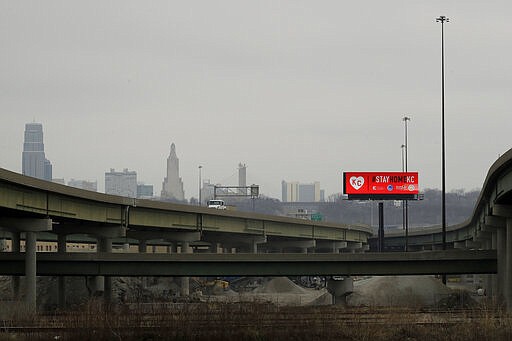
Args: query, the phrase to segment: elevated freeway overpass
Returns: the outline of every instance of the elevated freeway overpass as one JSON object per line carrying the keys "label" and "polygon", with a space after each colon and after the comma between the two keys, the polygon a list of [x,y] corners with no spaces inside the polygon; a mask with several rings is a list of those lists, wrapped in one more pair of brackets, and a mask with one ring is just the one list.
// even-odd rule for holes
{"label": "elevated freeway overpass", "polygon": [[[488,277],[486,285],[488,293],[505,301],[509,310],[512,310],[512,148],[494,162],[490,168],[484,182],[479,196],[470,218],[463,223],[447,227],[446,238],[446,249],[477,250],[495,250],[497,254],[497,275]],[[408,237],[408,248],[413,251],[436,250],[443,250],[441,226],[420,228],[410,229]],[[386,234],[385,239],[385,250],[403,250],[405,243],[405,234],[403,230],[395,230]],[[370,244],[376,243],[376,237],[370,238]]]}
{"label": "elevated freeway overpass", "polygon": [[[52,264],[59,268],[67,261],[76,264],[84,261],[81,256],[66,256],[66,242],[93,237],[97,242],[99,252],[110,254],[113,244],[136,245],[141,255],[93,257],[84,263],[94,264],[96,275],[106,274],[101,269],[112,268],[135,257],[139,260],[133,269],[150,262],[144,254],[151,243],[169,246],[171,254],[157,262],[179,269],[176,273],[184,276],[197,273],[183,270],[188,261],[191,269],[204,260],[205,254],[189,254],[181,262],[176,262],[176,251],[191,253],[193,248],[198,252],[218,252],[222,249],[247,252],[253,255],[212,256],[219,257],[216,267],[233,267],[236,259],[248,261],[244,266],[255,273],[271,261],[257,252],[284,252],[305,253],[309,251],[331,253],[367,251],[372,232],[368,227],[317,222],[232,211],[219,211],[199,207],[125,198],[84,191],[27,177],[0,168],[0,226],[13,245],[12,255],[2,254],[0,270],[9,275],[8,263],[20,274],[20,240],[25,238],[24,273],[27,279],[27,301],[35,307],[35,278],[40,264],[40,274]],[[337,262],[338,273],[366,264],[387,264],[394,269],[384,273],[411,273],[407,264],[430,264],[430,271],[434,271],[436,256],[444,262],[438,261],[439,272],[458,273],[453,269],[458,265],[473,273],[498,274],[489,276],[488,292],[505,300],[508,308],[512,310],[512,150],[509,150],[491,166],[471,218],[463,224],[447,227],[448,249],[461,249],[455,259],[441,251],[441,228],[416,229],[409,233],[409,245],[417,250],[433,250],[429,256],[398,254],[392,257],[403,257],[403,262],[380,256],[355,253],[361,261],[350,264],[346,259],[336,258],[330,263],[311,255],[310,260],[316,260],[315,269],[324,266],[328,269]],[[51,239],[58,241],[58,250],[64,257],[40,254],[40,262],[36,256],[36,240]],[[305,255],[291,256],[288,262],[281,263],[281,269],[311,268],[299,262]],[[387,235],[385,244],[392,247],[404,244],[403,235],[399,232]],[[368,265],[362,273],[383,273]],[[105,292],[109,289],[108,274],[105,280]],[[345,274],[354,274],[359,272],[348,270]]]}
{"label": "elevated freeway overpass", "polygon": [[[26,278],[26,299],[30,309],[34,310],[36,301],[36,275],[41,273],[37,262],[38,246],[43,241],[57,242],[58,252],[49,257],[55,261],[66,256],[68,242],[95,244],[95,250],[109,254],[117,246],[122,245],[126,253],[134,247],[139,251],[135,257],[142,257],[147,251],[148,246],[165,245],[168,253],[217,252],[294,252],[299,253],[318,252],[362,252],[368,249],[368,239],[371,235],[371,230],[364,226],[337,224],[242,212],[210,209],[203,207],[121,197],[82,190],[21,175],[0,168],[0,239],[9,239],[13,255],[18,254],[24,248],[24,274]],[[16,269],[19,275],[19,262],[17,267],[2,257],[0,267],[0,274],[9,274],[9,268]],[[182,295],[188,295],[188,277],[183,277],[182,282]],[[136,267],[147,267],[147,263],[140,262],[127,267],[134,273],[138,271]],[[111,277],[104,277],[105,292],[110,291]],[[19,295],[19,278],[13,278],[14,292]],[[64,280],[62,276],[59,280],[59,292],[64,293]],[[79,272],[85,269],[84,264],[74,263]]]}

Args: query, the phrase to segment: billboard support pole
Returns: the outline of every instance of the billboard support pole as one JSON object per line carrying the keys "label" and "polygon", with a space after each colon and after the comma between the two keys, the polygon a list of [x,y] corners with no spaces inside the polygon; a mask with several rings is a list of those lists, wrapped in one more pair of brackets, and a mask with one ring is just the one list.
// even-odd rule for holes
{"label": "billboard support pole", "polygon": [[383,202],[379,202],[379,229],[378,233],[379,239],[379,244],[378,251],[380,252],[384,252],[384,215]]}

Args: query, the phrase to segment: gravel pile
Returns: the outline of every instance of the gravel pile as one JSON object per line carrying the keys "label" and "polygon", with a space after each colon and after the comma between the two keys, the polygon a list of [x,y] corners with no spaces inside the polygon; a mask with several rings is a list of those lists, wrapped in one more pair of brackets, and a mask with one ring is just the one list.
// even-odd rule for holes
{"label": "gravel pile", "polygon": [[310,292],[304,288],[299,286],[292,281],[286,277],[276,277],[266,282],[260,287],[256,288],[252,291],[253,293],[272,294],[284,293],[291,294],[304,294]]}
{"label": "gravel pile", "polygon": [[441,280],[430,276],[379,276],[354,282],[354,290],[352,294],[347,297],[347,304],[351,306],[390,306],[413,307],[434,306],[442,299],[450,295],[453,291],[441,283]]}

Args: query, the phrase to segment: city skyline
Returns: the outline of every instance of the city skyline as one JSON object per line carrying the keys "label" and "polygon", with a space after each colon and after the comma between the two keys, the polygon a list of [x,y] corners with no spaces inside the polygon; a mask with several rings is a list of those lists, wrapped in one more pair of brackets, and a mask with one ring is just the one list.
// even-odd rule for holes
{"label": "city skyline", "polygon": [[20,173],[24,123],[36,120],[45,126],[45,147],[53,165],[53,177],[97,180],[101,192],[103,174],[110,168],[136,170],[142,181],[153,184],[157,193],[164,175],[170,140],[180,147],[180,172],[187,197],[198,196],[198,165],[202,165],[203,178],[215,183],[236,184],[236,165],[240,162],[248,163],[247,182],[260,185],[261,194],[280,199],[282,178],[305,183],[319,180],[327,195],[342,192],[342,171],[400,171],[403,139],[403,117],[408,116],[408,170],[420,172],[420,188],[441,188],[441,29],[434,19],[444,14],[451,19],[445,26],[446,88],[446,190],[480,188],[492,163],[511,146],[508,129],[511,124],[509,86],[512,80],[508,34],[512,26],[508,17],[512,4],[498,0],[491,3],[448,1],[401,1],[353,3],[326,0],[320,3],[289,1],[246,3],[224,0],[214,3],[203,1],[188,3],[155,0],[151,4],[130,1],[101,3],[69,3],[57,1],[38,4],[11,2],[1,13],[0,41],[6,52],[0,56],[0,111],[5,119],[0,127],[0,166]]}
{"label": "city skyline", "polygon": [[[187,201],[193,198],[197,199],[197,195],[192,194],[188,197],[185,196],[183,179],[179,176],[179,159],[177,156],[175,143],[171,143],[170,153],[167,159],[166,177],[162,183],[161,196],[147,195],[149,188],[153,191],[153,184],[147,184],[137,180],[137,172],[124,168],[123,172],[116,172],[114,168],[110,168],[110,172],[105,172],[104,181],[105,185],[103,193],[131,197],[139,197],[139,187],[144,193],[143,197],[163,200],[170,199],[181,201]],[[298,181],[289,181],[281,180],[281,197],[272,197],[278,199],[283,202],[312,201],[324,201],[326,197],[338,194],[342,191],[330,193],[326,196],[324,190],[320,188],[320,184],[317,180],[312,183],[301,183]],[[49,163],[50,175],[51,173],[52,165],[44,156],[43,131],[42,124],[33,122],[25,124],[25,128],[23,150],[23,166],[28,163],[26,154],[27,150],[34,152],[42,153],[44,161],[43,171],[46,175]],[[94,184],[87,180],[77,180],[72,177],[67,183],[68,186],[97,191],[97,180],[94,180]],[[241,183],[246,183],[247,174],[246,173],[247,165],[240,162],[238,165],[238,186],[245,186]],[[45,179],[44,180],[57,182],[62,184],[66,184],[65,179],[61,178]],[[209,179],[203,179],[201,186],[213,186]],[[212,184],[229,185],[225,183],[215,182]],[[205,187],[204,192],[209,191]]]}
{"label": "city skyline", "polygon": [[34,123],[26,123],[25,126],[22,159],[22,174],[28,176],[34,177],[45,180],[50,181],[52,180],[52,163],[46,158],[44,148],[43,128],[41,123],[32,122]]}

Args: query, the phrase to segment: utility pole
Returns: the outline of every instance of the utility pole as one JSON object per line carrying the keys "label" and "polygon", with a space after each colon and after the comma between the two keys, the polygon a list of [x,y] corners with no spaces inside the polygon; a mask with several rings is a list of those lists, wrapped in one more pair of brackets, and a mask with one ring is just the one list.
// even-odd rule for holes
{"label": "utility pole", "polygon": [[[442,97],[442,244],[443,250],[446,250],[446,178],[445,180],[446,175],[445,170],[446,166],[445,153],[445,89],[444,54],[444,23],[449,21],[449,17],[441,16],[436,18],[436,22],[441,22],[441,69],[442,73],[441,77]],[[443,283],[446,284],[446,275],[443,275]]]}
{"label": "utility pole", "polygon": [[[404,171],[408,173],[408,121],[411,121],[410,117],[404,116],[402,120],[404,121],[404,130],[405,134],[404,143]],[[405,238],[405,252],[409,251],[408,250],[408,200],[403,200],[404,206],[404,218]]]}

